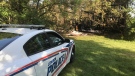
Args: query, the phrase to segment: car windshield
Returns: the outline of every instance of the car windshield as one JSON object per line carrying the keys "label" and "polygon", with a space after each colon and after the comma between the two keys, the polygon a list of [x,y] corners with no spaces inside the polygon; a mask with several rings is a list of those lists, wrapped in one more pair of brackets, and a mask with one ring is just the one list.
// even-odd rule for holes
{"label": "car windshield", "polygon": [[15,40],[19,37],[20,37],[20,35],[12,33],[10,33],[0,32],[0,51],[4,48],[9,44]]}

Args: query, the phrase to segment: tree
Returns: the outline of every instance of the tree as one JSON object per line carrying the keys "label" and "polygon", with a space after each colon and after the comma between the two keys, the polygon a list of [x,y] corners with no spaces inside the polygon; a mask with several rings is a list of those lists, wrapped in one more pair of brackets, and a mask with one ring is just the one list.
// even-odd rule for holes
{"label": "tree", "polygon": [[103,31],[110,32],[119,32],[123,35],[125,28],[127,28],[127,24],[126,22],[128,19],[128,12],[130,12],[129,5],[131,5],[134,0],[1,0],[0,3],[0,23],[11,24],[43,24],[47,26],[55,26],[56,28],[56,29],[60,27],[64,28],[68,30],[71,26],[73,22],[72,20],[73,20],[79,24],[80,29],[84,28],[85,27],[86,29],[90,28]]}

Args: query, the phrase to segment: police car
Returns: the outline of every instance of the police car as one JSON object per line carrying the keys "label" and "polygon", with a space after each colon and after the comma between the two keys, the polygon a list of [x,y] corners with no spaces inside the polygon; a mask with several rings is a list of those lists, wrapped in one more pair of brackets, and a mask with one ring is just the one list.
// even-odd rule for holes
{"label": "police car", "polygon": [[[61,35],[56,32],[52,30],[40,28],[37,28],[40,26],[36,25],[31,25],[30,28],[24,28],[23,25],[16,25],[13,27],[14,25],[1,25],[0,28],[0,76],[57,76],[66,65],[74,60],[75,52],[75,44],[73,40],[63,38]],[[18,29],[18,26],[22,26],[20,27]],[[8,27],[8,26],[12,26],[12,27]]]}

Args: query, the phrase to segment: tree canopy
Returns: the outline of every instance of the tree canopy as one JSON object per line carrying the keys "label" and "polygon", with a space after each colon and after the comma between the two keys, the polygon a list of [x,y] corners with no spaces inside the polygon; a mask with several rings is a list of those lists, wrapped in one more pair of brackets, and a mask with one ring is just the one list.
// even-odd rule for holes
{"label": "tree canopy", "polygon": [[0,3],[0,24],[42,24],[51,27],[61,28],[69,30],[70,29],[74,27],[74,25],[79,25],[78,28],[79,29],[85,28],[90,29],[97,29],[103,31],[101,32],[115,31],[120,32],[123,36],[126,30],[128,29],[129,31],[133,30],[134,26],[133,27],[134,22],[132,22],[130,16],[129,12],[133,11],[132,9],[131,11],[131,6],[134,5],[134,0],[1,0]]}

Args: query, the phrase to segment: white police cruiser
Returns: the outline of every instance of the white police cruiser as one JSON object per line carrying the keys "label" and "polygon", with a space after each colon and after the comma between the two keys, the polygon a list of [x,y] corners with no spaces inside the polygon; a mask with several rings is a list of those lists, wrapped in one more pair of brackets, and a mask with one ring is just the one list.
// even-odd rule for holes
{"label": "white police cruiser", "polygon": [[[32,28],[23,28],[24,25],[16,25],[13,27],[14,25],[0,25],[0,76],[57,76],[60,72],[68,63],[73,61],[74,60],[75,50],[75,44],[73,40],[66,39],[59,35],[59,34],[52,30],[47,29],[43,29],[42,30],[41,25],[28,25],[24,27],[26,27],[28,26]],[[9,26],[13,26],[11,27],[9,29]],[[16,28],[19,26],[20,26],[20,28]]]}

